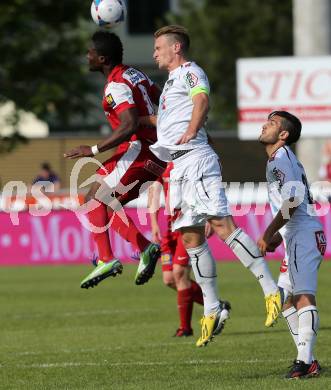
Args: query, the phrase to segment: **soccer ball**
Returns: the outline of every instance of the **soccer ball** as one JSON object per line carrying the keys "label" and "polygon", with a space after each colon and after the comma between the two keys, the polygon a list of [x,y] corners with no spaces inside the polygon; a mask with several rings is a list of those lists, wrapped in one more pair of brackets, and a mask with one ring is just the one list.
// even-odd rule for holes
{"label": "soccer ball", "polygon": [[112,27],[124,21],[125,15],[125,9],[124,0],[93,0],[91,6],[91,15],[94,22],[98,25],[104,27]]}

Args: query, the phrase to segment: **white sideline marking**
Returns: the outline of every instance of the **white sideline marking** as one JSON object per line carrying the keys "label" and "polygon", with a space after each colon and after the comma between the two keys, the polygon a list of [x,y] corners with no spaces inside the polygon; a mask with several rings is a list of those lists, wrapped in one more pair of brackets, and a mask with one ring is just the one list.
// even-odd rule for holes
{"label": "white sideline marking", "polygon": [[185,362],[171,362],[167,361],[157,362],[116,362],[112,363],[105,360],[104,362],[69,362],[43,363],[27,364],[5,365],[0,365],[0,368],[6,368],[10,367],[21,368],[62,368],[75,367],[100,366],[114,367],[153,366],[168,366],[172,364],[183,365],[198,365],[202,364],[204,365],[209,364],[209,365],[232,364],[246,364],[267,363],[284,362],[288,362],[288,359],[264,360],[253,359],[251,360],[192,360]]}
{"label": "white sideline marking", "polygon": [[[126,349],[127,351],[128,347],[126,346],[114,346],[116,347],[102,348],[96,348],[74,349],[61,349],[50,352],[50,351],[44,352],[46,351],[32,351],[12,352],[9,354],[17,356],[42,355],[45,354],[49,355],[60,354],[85,353],[104,352],[110,352],[118,350]],[[184,345],[195,345],[191,342],[183,342],[179,343],[175,342],[170,342],[168,343],[156,343],[144,344],[144,347],[149,348],[155,348],[172,346],[180,347]]]}
{"label": "white sideline marking", "polygon": [[[37,313],[17,314],[12,316],[13,319],[18,319],[18,320],[22,319],[39,318],[46,317],[50,315],[56,318],[61,317],[80,317],[94,315],[105,315],[124,314],[129,312],[126,310],[106,310],[102,310],[88,311],[77,311],[58,313]],[[155,312],[158,310],[146,309],[142,309],[140,310],[130,310],[131,313],[150,313]]]}

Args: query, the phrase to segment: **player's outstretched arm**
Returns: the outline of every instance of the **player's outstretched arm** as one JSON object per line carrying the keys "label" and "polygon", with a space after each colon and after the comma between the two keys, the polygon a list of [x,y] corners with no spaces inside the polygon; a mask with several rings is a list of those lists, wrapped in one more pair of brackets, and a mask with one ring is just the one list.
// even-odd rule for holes
{"label": "player's outstretched arm", "polygon": [[96,145],[92,147],[87,145],[82,145],[73,149],[65,154],[64,155],[65,158],[73,159],[83,157],[89,157],[93,156],[97,154],[113,148],[130,139],[131,135],[135,132],[138,124],[138,117],[136,108],[129,108],[119,113],[120,124],[112,134],[107,138]]}
{"label": "player's outstretched arm", "polygon": [[103,141],[98,144],[98,148],[100,152],[103,152],[110,149],[116,147],[122,143],[129,140],[133,133],[135,133],[136,129],[138,125],[138,114],[136,108],[129,108],[119,113],[120,125],[116,129],[111,135],[111,136],[107,138]]}
{"label": "player's outstretched arm", "polygon": [[177,144],[183,144],[188,143],[192,139],[196,138],[197,134],[199,130],[204,124],[206,120],[209,109],[209,97],[206,93],[202,92],[197,94],[192,97],[193,106],[192,117],[187,130],[178,141]]}

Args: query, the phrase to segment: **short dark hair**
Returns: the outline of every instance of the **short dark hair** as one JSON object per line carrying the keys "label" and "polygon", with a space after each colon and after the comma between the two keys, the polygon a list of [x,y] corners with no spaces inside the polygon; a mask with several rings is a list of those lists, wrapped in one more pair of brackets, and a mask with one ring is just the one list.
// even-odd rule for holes
{"label": "short dark hair", "polygon": [[47,162],[43,162],[41,165],[41,169],[48,171],[51,171],[51,167],[49,163]]}
{"label": "short dark hair", "polygon": [[98,55],[106,57],[108,59],[107,64],[110,63],[113,65],[117,65],[122,63],[123,57],[123,46],[121,41],[119,37],[114,33],[109,32],[105,31],[96,31],[92,37],[92,41],[96,50]]}
{"label": "short dark hair", "polygon": [[170,26],[165,26],[159,29],[154,33],[154,37],[157,38],[163,35],[170,35],[173,39],[181,44],[182,52],[187,53],[189,49],[190,45],[190,39],[188,31],[185,27],[178,25],[168,25]]}
{"label": "short dark hair", "polygon": [[286,140],[286,145],[290,145],[298,141],[299,137],[300,138],[302,126],[301,122],[297,117],[290,113],[286,111],[274,111],[269,114],[268,119],[270,119],[274,116],[276,115],[282,118],[281,126],[283,130],[287,131],[289,134]]}

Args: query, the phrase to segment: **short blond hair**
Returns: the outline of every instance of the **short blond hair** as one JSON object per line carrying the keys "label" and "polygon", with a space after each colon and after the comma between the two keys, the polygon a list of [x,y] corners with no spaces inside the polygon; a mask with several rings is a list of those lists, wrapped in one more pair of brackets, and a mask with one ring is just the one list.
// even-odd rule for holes
{"label": "short blond hair", "polygon": [[179,42],[181,45],[182,50],[185,54],[189,49],[190,45],[190,40],[188,31],[185,27],[178,25],[169,25],[163,27],[159,29],[154,33],[154,37],[157,38],[163,35],[171,36],[172,38],[175,42]]}

